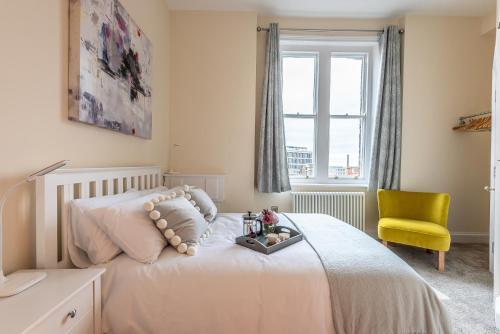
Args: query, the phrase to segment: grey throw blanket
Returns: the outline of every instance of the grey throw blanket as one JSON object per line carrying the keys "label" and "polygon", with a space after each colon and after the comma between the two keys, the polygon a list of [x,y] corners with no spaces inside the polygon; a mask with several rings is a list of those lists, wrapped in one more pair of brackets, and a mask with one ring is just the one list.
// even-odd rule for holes
{"label": "grey throw blanket", "polygon": [[434,291],[419,274],[391,251],[364,233],[347,224],[328,216],[322,215],[289,214],[285,215],[303,234],[305,238],[318,255],[323,265],[329,282],[332,307],[332,318],[336,334],[359,334],[424,333],[428,334],[451,333],[451,324],[443,305]]}

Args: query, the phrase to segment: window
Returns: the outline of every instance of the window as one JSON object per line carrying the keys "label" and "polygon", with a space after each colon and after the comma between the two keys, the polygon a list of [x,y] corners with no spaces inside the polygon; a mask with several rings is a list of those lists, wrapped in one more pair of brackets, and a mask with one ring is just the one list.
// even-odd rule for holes
{"label": "window", "polygon": [[284,39],[282,43],[283,93],[283,107],[288,168],[292,183],[367,183],[367,169],[369,158],[371,107],[373,67],[377,45],[376,41],[353,42],[345,41],[309,41]]}

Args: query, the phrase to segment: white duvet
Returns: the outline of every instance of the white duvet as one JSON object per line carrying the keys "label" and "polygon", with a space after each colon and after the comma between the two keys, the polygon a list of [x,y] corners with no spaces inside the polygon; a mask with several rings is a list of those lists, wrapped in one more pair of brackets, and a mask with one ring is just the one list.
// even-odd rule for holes
{"label": "white duvet", "polygon": [[[323,266],[316,253],[305,240],[270,255],[265,255],[235,244],[233,239],[242,233],[241,214],[219,214],[214,225],[214,234],[201,245],[196,256],[191,257],[179,254],[168,246],[154,264],[139,263],[122,254],[104,266],[107,270],[102,279],[102,309],[103,329],[105,333],[242,333],[334,333],[329,284]],[[290,215],[291,219],[302,215]],[[312,218],[308,224],[315,224]]]}

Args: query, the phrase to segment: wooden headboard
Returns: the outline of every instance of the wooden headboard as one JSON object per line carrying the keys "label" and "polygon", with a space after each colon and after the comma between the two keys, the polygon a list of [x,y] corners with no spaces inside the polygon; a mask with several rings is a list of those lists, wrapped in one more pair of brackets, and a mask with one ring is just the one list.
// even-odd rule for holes
{"label": "wooden headboard", "polygon": [[81,198],[98,197],[122,193],[132,188],[140,190],[155,188],[162,184],[162,172],[160,167],[121,167],[117,168],[96,168],[74,169],[64,169],[36,178],[36,268],[68,268],[72,267],[67,245],[67,237],[69,218],[69,204],[71,200]]}

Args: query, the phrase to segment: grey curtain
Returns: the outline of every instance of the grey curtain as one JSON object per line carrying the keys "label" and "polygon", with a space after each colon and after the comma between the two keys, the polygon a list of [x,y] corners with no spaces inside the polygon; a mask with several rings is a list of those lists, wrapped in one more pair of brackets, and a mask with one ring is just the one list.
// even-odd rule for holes
{"label": "grey curtain", "polygon": [[258,191],[268,193],[272,192],[277,193],[287,191],[291,189],[289,180],[286,153],[283,115],[282,104],[282,73],[279,41],[280,43],[279,28],[278,23],[271,23],[269,28],[266,52],[265,75],[262,98],[261,112],[260,139],[257,160],[257,185]]}
{"label": "grey curtain", "polygon": [[374,133],[372,149],[369,190],[372,191],[378,188],[385,189],[399,189],[400,185],[401,141],[402,115],[401,100],[401,45],[399,27],[395,25],[385,26],[381,39],[381,63],[380,82],[377,109],[374,125]]}

